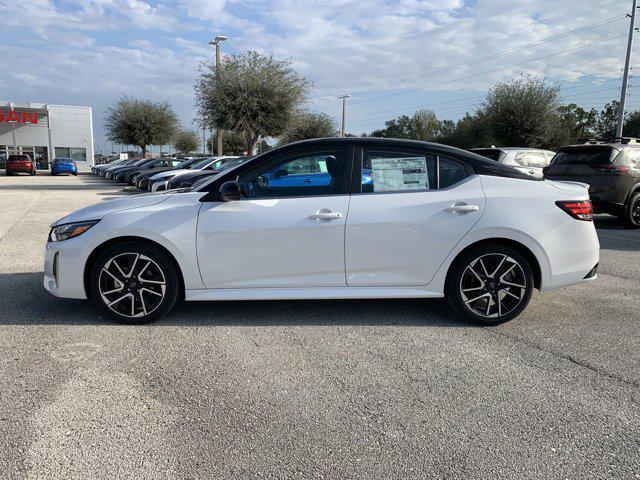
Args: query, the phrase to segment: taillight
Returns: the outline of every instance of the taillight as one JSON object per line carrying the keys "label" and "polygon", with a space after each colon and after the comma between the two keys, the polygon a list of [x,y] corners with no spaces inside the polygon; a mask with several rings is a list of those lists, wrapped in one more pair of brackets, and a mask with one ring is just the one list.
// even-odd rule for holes
{"label": "taillight", "polygon": [[630,171],[630,167],[628,166],[619,166],[611,164],[605,164],[601,165],[596,165],[592,167],[597,171],[602,172],[616,172],[625,173]]}
{"label": "taillight", "polygon": [[579,220],[586,221],[592,221],[593,215],[593,211],[592,204],[590,200],[583,200],[577,201],[557,201],[556,205],[567,213],[572,217]]}

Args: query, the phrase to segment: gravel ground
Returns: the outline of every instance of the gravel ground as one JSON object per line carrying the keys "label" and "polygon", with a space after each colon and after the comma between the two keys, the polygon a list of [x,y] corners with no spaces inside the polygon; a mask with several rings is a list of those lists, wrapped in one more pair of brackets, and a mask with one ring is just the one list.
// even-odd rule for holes
{"label": "gravel ground", "polygon": [[535,293],[528,310],[515,321],[495,328],[478,328],[458,321],[442,300],[260,302],[187,303],[157,324],[137,327],[114,325],[90,303],[53,298],[42,289],[42,252],[49,224],[69,211],[124,194],[119,187],[88,175],[58,177],[40,176],[0,178],[0,449],[0,478],[52,479],[349,478],[640,478],[640,231],[621,230],[610,216],[596,219],[602,246],[601,270],[597,282],[545,294]]}

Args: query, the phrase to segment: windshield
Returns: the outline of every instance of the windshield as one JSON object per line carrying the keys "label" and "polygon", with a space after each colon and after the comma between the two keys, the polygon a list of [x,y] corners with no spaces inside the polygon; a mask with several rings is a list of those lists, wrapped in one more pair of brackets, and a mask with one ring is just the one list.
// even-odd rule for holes
{"label": "windshield", "polygon": [[206,158],[197,161],[189,166],[189,169],[193,169],[195,170],[203,168],[209,164],[212,160],[211,158]]}
{"label": "windshield", "polygon": [[600,147],[588,146],[583,147],[570,147],[562,148],[554,157],[551,163],[554,165],[596,165],[609,164],[615,157],[619,151],[611,147],[605,146]]}
{"label": "windshield", "polygon": [[199,159],[190,159],[186,160],[177,165],[176,169],[186,169],[191,168],[191,166]]}

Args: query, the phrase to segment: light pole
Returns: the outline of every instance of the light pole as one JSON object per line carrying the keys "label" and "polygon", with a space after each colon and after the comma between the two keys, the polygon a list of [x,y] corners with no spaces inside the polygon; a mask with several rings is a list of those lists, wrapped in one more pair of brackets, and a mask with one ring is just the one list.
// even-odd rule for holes
{"label": "light pole", "polygon": [[350,98],[350,95],[346,94],[339,97],[337,98],[342,99],[342,116],[341,135],[339,136],[344,137],[345,135],[346,112],[346,102],[347,98]]}
{"label": "light pole", "polygon": [[632,11],[630,17],[630,24],[627,48],[624,71],[619,108],[616,132],[616,137],[622,137],[624,121],[628,82],[629,73],[635,26],[635,22],[637,7],[637,0],[633,0],[632,5]]}
{"label": "light pole", "polygon": [[[219,35],[214,38],[214,40],[209,42],[209,45],[215,45],[215,69],[216,83],[220,82],[219,81],[219,76],[220,52],[220,43],[228,39],[228,37],[221,35]],[[222,134],[219,125],[216,125],[217,149],[217,156],[223,156],[222,145]]]}

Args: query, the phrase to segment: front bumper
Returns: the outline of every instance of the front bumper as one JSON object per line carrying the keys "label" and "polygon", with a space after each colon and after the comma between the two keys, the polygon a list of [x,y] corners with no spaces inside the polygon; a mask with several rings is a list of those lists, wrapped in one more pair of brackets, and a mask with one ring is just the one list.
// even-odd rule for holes
{"label": "front bumper", "polygon": [[82,273],[84,271],[85,259],[83,253],[86,243],[79,237],[79,238],[67,240],[63,242],[50,242],[46,244],[45,249],[44,274],[43,284],[45,289],[54,296],[59,297],[78,299],[87,299],[87,295],[84,287],[84,277]]}

